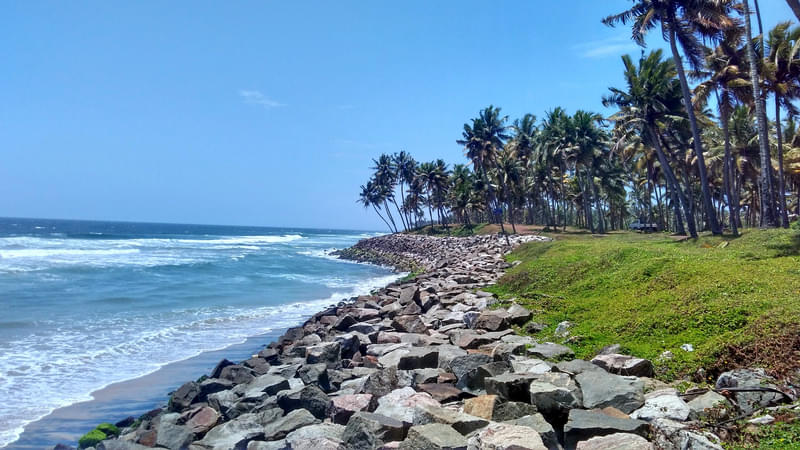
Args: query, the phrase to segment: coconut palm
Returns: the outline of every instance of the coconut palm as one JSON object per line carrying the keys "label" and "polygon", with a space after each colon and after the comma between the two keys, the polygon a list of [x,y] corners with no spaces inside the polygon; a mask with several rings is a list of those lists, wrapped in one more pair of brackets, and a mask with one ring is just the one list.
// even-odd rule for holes
{"label": "coconut palm", "polygon": [[703,201],[712,234],[721,234],[710,192],[700,133],[692,102],[686,74],[678,47],[679,43],[690,66],[694,68],[700,68],[703,56],[703,46],[698,35],[713,39],[719,37],[721,32],[735,25],[735,21],[731,18],[732,2],[728,0],[635,0],[633,7],[619,14],[610,16],[603,20],[606,25],[613,26],[619,23],[625,24],[632,23],[632,38],[638,45],[645,47],[645,34],[660,24],[662,35],[669,43],[679,80],[685,108],[690,124],[701,187]]}
{"label": "coconut palm", "polygon": [[[397,172],[394,166],[391,156],[382,153],[377,160],[373,159],[375,166],[371,168],[375,171],[373,176],[377,185],[376,187],[386,193],[385,199],[392,203],[395,207],[406,231],[408,228],[402,214],[401,209],[396,200],[395,195],[395,189],[397,182]],[[387,207],[387,214],[392,217]]]}
{"label": "coconut palm", "polygon": [[778,204],[781,214],[781,222],[784,228],[790,227],[786,202],[786,191],[784,175],[783,158],[784,160],[781,114],[782,109],[786,109],[792,117],[799,112],[792,102],[800,97],[800,85],[797,80],[800,75],[800,58],[798,58],[798,49],[800,49],[800,27],[791,27],[791,22],[784,22],[779,24],[769,32],[767,46],[769,50],[764,67],[763,72],[766,91],[774,95],[775,114],[777,142],[778,178]]}
{"label": "coconut palm", "polygon": [[662,144],[660,128],[666,122],[674,123],[683,119],[675,109],[680,97],[680,87],[675,77],[677,73],[674,62],[662,59],[662,50],[655,50],[639,61],[638,68],[629,55],[622,57],[627,88],[623,89],[611,87],[609,95],[603,97],[604,106],[615,106],[621,109],[609,118],[617,123],[621,131],[616,146],[622,145],[622,141],[631,133],[640,135],[655,151],[668,185],[682,206],[689,233],[693,237],[698,237],[693,216],[691,203],[682,189],[670,163],[670,159]]}
{"label": "coconut palm", "polygon": [[369,180],[365,185],[361,185],[361,192],[359,196],[358,202],[362,204],[366,208],[372,206],[377,215],[380,217],[390,230],[390,231],[397,232],[396,227],[393,227],[380,212],[380,206],[382,199],[380,196],[380,191],[376,187],[374,180]]}
{"label": "coconut palm", "polygon": [[[396,153],[392,156],[392,161],[395,172],[395,176],[399,184],[401,196],[402,200],[406,198],[404,191],[404,185],[410,186],[415,176],[417,162],[404,150]],[[405,217],[406,222],[411,223],[407,214]]]}

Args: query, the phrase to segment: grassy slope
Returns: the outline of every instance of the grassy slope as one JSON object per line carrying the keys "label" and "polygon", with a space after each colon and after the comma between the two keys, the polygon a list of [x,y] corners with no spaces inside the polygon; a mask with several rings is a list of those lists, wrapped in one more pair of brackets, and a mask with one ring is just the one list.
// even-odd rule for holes
{"label": "grassy slope", "polygon": [[[581,337],[577,343],[568,343],[580,357],[591,358],[603,345],[620,344],[627,353],[651,359],[657,364],[660,378],[669,379],[692,372],[701,367],[723,369],[737,364],[800,365],[800,354],[785,346],[797,346],[797,331],[800,327],[800,232],[785,230],[752,230],[737,239],[702,237],[697,241],[677,242],[662,234],[650,235],[622,233],[599,237],[583,234],[559,235],[554,242],[528,244],[514,251],[508,259],[521,261],[520,265],[510,270],[493,289],[502,297],[516,297],[519,302],[541,312],[533,320],[549,325],[538,337],[560,342],[552,334],[557,323],[568,320],[575,324],[570,333]],[[676,355],[671,361],[659,362],[658,357],[666,349]],[[686,343],[694,344],[695,352],[682,351],[679,346]]]}

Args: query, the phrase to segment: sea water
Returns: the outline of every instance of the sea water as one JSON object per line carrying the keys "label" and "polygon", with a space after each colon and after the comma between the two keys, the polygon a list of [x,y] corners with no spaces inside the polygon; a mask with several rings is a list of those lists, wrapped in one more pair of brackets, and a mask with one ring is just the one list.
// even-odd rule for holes
{"label": "sea water", "polygon": [[[245,342],[248,337],[278,333],[320,310],[347,297],[364,294],[399,277],[386,268],[337,260],[330,252],[379,233],[355,231],[23,219],[0,219],[0,436],[0,447],[9,445],[19,437],[25,426],[60,407],[92,399],[91,393],[109,384],[141,377],[171,363]],[[186,374],[190,379],[203,374]]]}

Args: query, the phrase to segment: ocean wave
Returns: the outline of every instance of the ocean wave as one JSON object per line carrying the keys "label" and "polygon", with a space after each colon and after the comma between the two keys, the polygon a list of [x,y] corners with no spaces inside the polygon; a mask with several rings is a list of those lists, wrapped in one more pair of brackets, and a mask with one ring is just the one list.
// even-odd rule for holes
{"label": "ocean wave", "polygon": [[166,312],[144,314],[134,317],[124,314],[103,318],[87,317],[85,321],[43,328],[23,338],[11,341],[0,355],[0,395],[4,400],[0,405],[0,448],[16,440],[26,424],[38,419],[63,406],[92,399],[91,393],[110,384],[143,376],[171,363],[193,357],[203,352],[217,350],[243,342],[249,337],[299,324],[307,317],[329,305],[350,297],[369,293],[373,289],[390,283],[403,274],[390,274],[341,284],[341,288],[324,298],[272,306],[181,308]]}

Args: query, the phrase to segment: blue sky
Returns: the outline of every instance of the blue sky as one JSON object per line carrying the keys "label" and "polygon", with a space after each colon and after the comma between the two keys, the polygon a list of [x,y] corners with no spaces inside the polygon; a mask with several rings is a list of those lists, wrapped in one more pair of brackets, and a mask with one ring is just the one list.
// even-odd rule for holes
{"label": "blue sky", "polygon": [[[630,5],[624,0],[577,0],[552,2],[532,1],[287,2],[267,1],[217,2],[195,1],[79,2],[33,1],[7,3],[1,16],[0,61],[0,216],[7,216],[370,229],[382,229],[379,219],[355,203],[359,187],[370,175],[371,157],[404,149],[420,160],[443,158],[450,163],[465,161],[456,140],[464,123],[482,108],[492,103],[514,118],[530,111],[538,116],[555,106],[604,112],[599,99],[611,85],[621,85],[621,53],[641,51],[628,40],[629,30],[605,28],[599,20]],[[783,0],[761,0],[765,27],[794,17]],[[661,45],[656,34],[651,45]]]}

